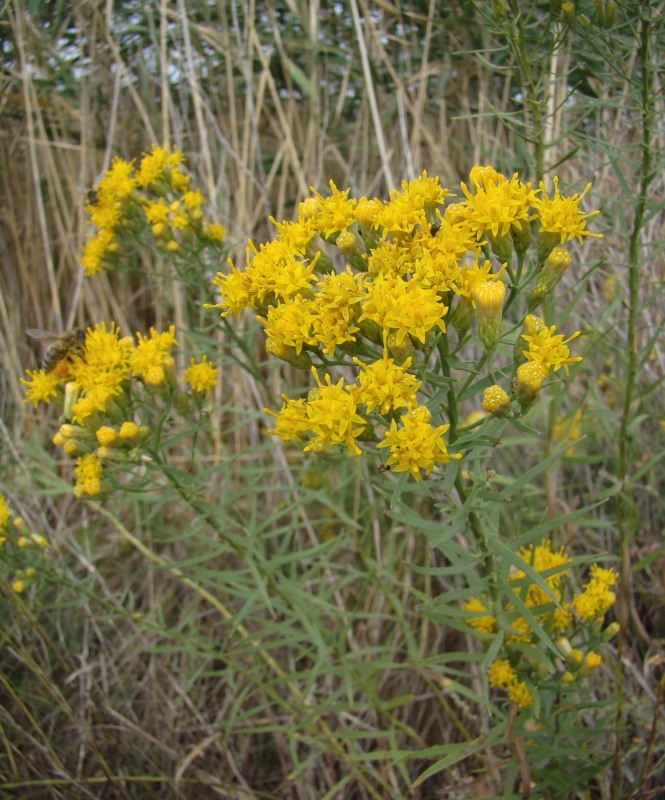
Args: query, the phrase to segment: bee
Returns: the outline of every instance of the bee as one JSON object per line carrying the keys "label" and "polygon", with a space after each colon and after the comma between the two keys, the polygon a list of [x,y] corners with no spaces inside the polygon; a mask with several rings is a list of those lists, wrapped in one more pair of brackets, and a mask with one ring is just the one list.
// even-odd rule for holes
{"label": "bee", "polygon": [[378,472],[380,473],[384,473],[388,472],[392,469],[389,465],[385,465],[381,464],[378,468]]}
{"label": "bee", "polygon": [[47,372],[54,372],[60,375],[66,374],[70,360],[74,356],[83,354],[86,334],[84,328],[79,327],[59,334],[37,329],[27,329],[26,334],[31,338],[48,344],[42,360],[42,368]]}

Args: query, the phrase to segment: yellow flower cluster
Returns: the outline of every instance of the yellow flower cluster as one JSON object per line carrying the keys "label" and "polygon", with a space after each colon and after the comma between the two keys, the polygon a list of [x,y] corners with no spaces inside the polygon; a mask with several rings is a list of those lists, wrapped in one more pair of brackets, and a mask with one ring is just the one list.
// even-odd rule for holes
{"label": "yellow flower cluster", "polygon": [[42,555],[50,546],[47,539],[44,535],[29,531],[26,521],[18,515],[12,519],[9,505],[4,495],[0,492],[0,586],[3,590],[7,587],[19,595],[35,582],[42,564]]}
{"label": "yellow flower cluster", "polygon": [[[504,656],[495,660],[489,668],[489,681],[491,686],[507,687],[510,698],[520,706],[533,705],[533,688],[548,681],[563,680],[566,684],[575,680],[575,673],[581,674],[600,665],[602,658],[592,648],[601,641],[600,630],[603,616],[616,599],[611,588],[619,577],[614,570],[592,565],[591,578],[581,593],[576,593],[568,600],[567,572],[569,568],[570,559],[564,548],[555,550],[547,540],[537,544],[521,548],[518,553],[520,559],[537,573],[543,584],[537,583],[525,569],[511,568],[510,581],[516,593],[537,622],[559,645],[561,660],[549,673],[543,674],[541,661],[535,669],[533,660],[524,659],[525,647],[534,646],[537,641],[530,621],[522,615],[512,602],[507,602],[502,609],[502,617],[510,621],[511,630],[507,632],[503,646]],[[468,624],[480,634],[494,634],[500,629],[495,611],[487,598],[471,597],[462,605]],[[569,640],[574,637],[580,640],[581,647],[573,648]],[[613,633],[613,626],[608,626],[609,633]]]}
{"label": "yellow flower cluster", "polygon": [[[75,495],[95,496],[102,491],[103,462],[128,463],[136,461],[149,442],[151,427],[134,421],[151,404],[174,399],[178,386],[172,350],[176,343],[174,325],[161,333],[152,328],[147,335],[137,333],[136,337],[122,337],[116,325],[101,323],[84,331],[79,347],[61,353],[61,359],[50,368],[27,372],[29,378],[20,380],[26,387],[26,402],[53,402],[62,410],[61,425],[53,440],[68,456],[77,457]],[[217,369],[205,357],[198,363],[192,358],[184,380],[191,388],[194,401],[198,402],[217,383]]]}
{"label": "yellow flower cluster", "polygon": [[[329,196],[315,192],[301,203],[295,221],[273,222],[278,233],[272,241],[258,245],[249,240],[243,268],[229,261],[229,271],[218,273],[213,282],[221,297],[215,305],[223,317],[252,309],[266,333],[266,351],[297,367],[333,369],[343,365],[357,374],[354,383],[330,377],[308,399],[286,399],[270,432],[318,453],[340,444],[356,455],[361,452],[359,442],[389,449],[388,464],[417,478],[449,459],[443,437],[447,427],[445,420],[429,421],[437,409],[424,407],[432,389],[420,379],[431,369],[431,355],[436,347],[441,358],[462,346],[475,320],[489,361],[503,334],[503,311],[522,274],[534,227],[538,251],[523,282],[525,287],[547,273],[562,274],[567,255],[561,244],[590,235],[585,224],[592,214],[578,209],[584,195],[562,196],[556,179],[554,195],[519,180],[517,174],[507,178],[490,166],[475,166],[458,202],[449,202],[450,191],[426,173],[392,191],[387,201],[363,197],[355,199],[331,182]],[[533,400],[547,373],[580,359],[570,357],[566,339],[544,328],[522,345],[514,372],[526,361],[519,380],[510,387],[524,409]],[[511,399],[498,385],[485,402],[491,414],[509,415]],[[526,381],[532,396],[527,404],[518,395],[518,386]],[[547,291],[539,289],[541,299],[555,286],[550,278]],[[511,271],[516,257],[519,272]]]}
{"label": "yellow flower cluster", "polygon": [[203,198],[200,191],[190,189],[190,178],[182,170],[183,154],[177,149],[171,152],[165,148],[153,144],[151,151],[143,155],[138,166],[119,157],[115,159],[90,195],[86,208],[90,221],[97,230],[85,243],[81,259],[86,275],[92,275],[100,269],[116,267],[137,252],[137,245],[150,233],[157,248],[188,259],[197,253],[201,246],[220,244],[225,234],[223,226],[205,219],[201,207]]}

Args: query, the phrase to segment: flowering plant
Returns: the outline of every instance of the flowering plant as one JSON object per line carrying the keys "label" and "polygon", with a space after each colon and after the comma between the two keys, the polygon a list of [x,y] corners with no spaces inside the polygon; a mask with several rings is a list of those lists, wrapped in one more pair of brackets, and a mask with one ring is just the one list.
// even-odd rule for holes
{"label": "flowering plant", "polygon": [[[576,592],[572,557],[543,537],[542,527],[516,537],[513,549],[500,542],[498,510],[510,487],[494,494],[479,467],[504,425],[532,433],[523,421],[544,387],[582,359],[569,348],[581,333],[559,334],[549,299],[573,260],[567,246],[590,235],[586,222],[596,214],[579,209],[585,193],[562,196],[555,178],[554,193],[477,165],[456,197],[426,173],[392,191],[388,200],[353,198],[332,183],[328,197],[315,192],[300,204],[296,221],[274,222],[276,238],[258,246],[249,240],[244,266],[232,262],[212,280],[220,296],[215,304],[232,336],[232,318],[250,309],[264,330],[267,354],[312,375],[312,385],[301,395],[282,394],[282,407],[265,409],[273,421],[268,433],[311,454],[333,459],[346,455],[384,457],[380,470],[393,485],[392,507],[399,509],[402,490],[446,497],[455,513],[449,526],[410,516],[460,572],[469,573],[471,563],[482,564],[481,576],[443,604],[434,594],[420,606],[423,615],[455,625],[486,643],[484,681],[525,713],[539,712],[602,662],[598,650],[614,629],[602,630],[602,618],[614,599],[615,572],[594,564],[586,589]],[[97,324],[76,339],[78,346],[49,368],[27,372],[27,400],[54,403],[63,415],[53,442],[77,460],[75,495],[90,498],[113,488],[112,476],[139,472],[150,462],[165,469],[179,494],[244,559],[246,547],[214,521],[214,506],[196,501],[197,476],[187,473],[185,485],[169,466],[164,436],[166,426],[202,413],[203,398],[217,383],[217,368],[204,357],[179,372],[174,359],[176,328],[123,337],[116,325]],[[86,273],[127,264],[141,241],[171,258],[182,275],[191,261],[214,263],[224,229],[203,219],[200,193],[190,189],[178,155],[156,147],[138,165],[117,159],[101,181],[87,209],[97,229],[83,250]],[[542,465],[517,479],[521,487]],[[453,539],[468,532],[464,547]],[[267,581],[282,596],[273,575]]]}
{"label": "flowering plant", "polygon": [[[515,419],[529,409],[547,377],[582,358],[570,355],[569,344],[580,332],[566,338],[531,312],[550,294],[572,260],[562,244],[594,234],[586,230],[586,220],[597,212],[583,213],[578,207],[584,195],[561,196],[556,179],[554,195],[512,176],[509,180],[491,167],[473,167],[469,186],[462,183],[463,200],[444,205],[451,192],[426,173],[391,193],[390,200],[351,198],[332,183],[328,198],[316,193],[302,203],[296,221],[276,223],[277,238],[258,247],[250,240],[244,270],[233,265],[213,280],[222,295],[216,306],[224,317],[251,308],[265,329],[267,352],[297,367],[312,370],[316,385],[306,398],[284,398],[271,433],[303,445],[303,450],[329,454],[340,447],[357,456],[364,450],[387,448],[387,467],[411,474],[416,481],[439,465],[461,458],[462,452],[448,452],[459,436],[458,396],[467,400],[484,390],[483,407],[487,414]],[[494,358],[498,345],[511,342],[514,348],[513,362],[499,368],[506,388],[495,383]],[[485,351],[477,364],[460,362],[463,352],[473,354],[478,342]],[[532,223],[536,226],[536,256],[528,262]],[[456,392],[456,376],[460,371],[470,374]],[[518,311],[517,299],[526,293],[526,307]],[[483,364],[487,377],[471,385],[471,379],[482,374]],[[478,340],[469,334],[476,319]],[[340,366],[346,369],[338,378],[331,377]]]}

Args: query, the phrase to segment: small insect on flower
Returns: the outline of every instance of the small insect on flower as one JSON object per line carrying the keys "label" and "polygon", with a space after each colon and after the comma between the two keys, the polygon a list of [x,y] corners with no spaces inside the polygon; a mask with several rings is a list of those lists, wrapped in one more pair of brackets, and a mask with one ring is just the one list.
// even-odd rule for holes
{"label": "small insect on flower", "polygon": [[68,368],[67,364],[73,356],[83,354],[86,336],[85,329],[80,327],[58,334],[38,329],[29,329],[25,332],[30,338],[49,344],[42,359],[42,368],[47,372],[54,372],[58,374],[65,374]]}

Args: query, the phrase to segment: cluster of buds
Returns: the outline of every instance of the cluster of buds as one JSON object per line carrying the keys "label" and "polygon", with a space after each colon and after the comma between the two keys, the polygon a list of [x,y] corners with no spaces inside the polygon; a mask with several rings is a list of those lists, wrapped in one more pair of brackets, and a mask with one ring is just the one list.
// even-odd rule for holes
{"label": "cluster of buds", "polygon": [[49,548],[49,540],[42,534],[31,531],[25,520],[19,516],[12,517],[6,498],[0,492],[0,587],[7,587],[17,594],[23,593],[36,581],[43,566],[43,555]]}

